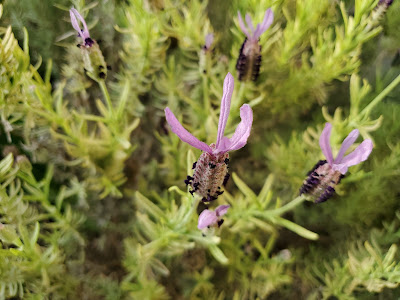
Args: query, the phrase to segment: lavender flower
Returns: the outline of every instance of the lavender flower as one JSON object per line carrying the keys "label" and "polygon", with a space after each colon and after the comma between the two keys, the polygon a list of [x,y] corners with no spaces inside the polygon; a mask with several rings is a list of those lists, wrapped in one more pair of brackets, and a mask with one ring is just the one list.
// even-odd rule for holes
{"label": "lavender flower", "polygon": [[320,160],[308,174],[308,178],[305,180],[299,194],[308,194],[317,203],[323,202],[327,200],[333,195],[335,191],[334,187],[340,182],[341,178],[343,178],[349,167],[360,163],[366,160],[372,151],[373,145],[372,141],[368,139],[363,141],[355,150],[344,157],[345,152],[354,144],[359,135],[359,131],[356,129],[350,132],[350,133],[343,142],[335,161],[333,158],[332,152],[329,140],[330,138],[332,126],[330,123],[326,123],[325,127],[320,137],[319,143],[326,160]]}
{"label": "lavender flower", "polygon": [[[71,8],[70,13],[71,23],[74,29],[78,32],[78,36],[83,39],[83,44],[78,44],[78,46],[82,51],[83,59],[84,63],[84,67],[87,72],[93,79],[98,80],[105,79],[107,74],[107,66],[105,62],[104,58],[98,44],[95,40],[90,37],[89,31],[86,23],[84,19],[75,8]],[[78,20],[83,24],[83,29],[80,28]]]}
{"label": "lavender flower", "polygon": [[204,50],[206,51],[210,50],[210,48],[214,40],[214,35],[211,33],[210,33],[206,35],[205,40],[205,45],[203,47]]}
{"label": "lavender flower", "polygon": [[258,78],[259,73],[261,64],[261,47],[258,42],[261,35],[263,33],[269,28],[273,21],[274,17],[272,10],[268,9],[265,13],[264,19],[261,24],[257,24],[256,28],[254,28],[250,15],[246,14],[245,18],[247,26],[245,24],[239,11],[238,14],[239,25],[242,31],[246,36],[246,38],[241,47],[239,56],[237,61],[236,68],[239,74],[239,80],[246,81],[250,79],[254,81]]}
{"label": "lavender flower", "polygon": [[224,221],[221,217],[226,214],[228,209],[231,206],[227,205],[220,205],[213,211],[206,209],[199,215],[198,224],[198,229],[203,229],[210,226],[216,226],[220,227]]}
{"label": "lavender flower", "polygon": [[[70,15],[71,21],[73,28],[77,31],[79,36],[81,37],[83,41],[83,45],[86,47],[92,47],[94,43],[94,42],[90,37],[89,31],[86,23],[84,19],[75,8],[71,8],[73,9],[70,9]],[[81,21],[82,24],[84,29],[82,30],[79,25],[77,18]]]}
{"label": "lavender flower", "polygon": [[193,177],[190,176],[184,181],[194,189],[190,191],[193,195],[194,191],[203,196],[202,201],[207,202],[214,200],[223,193],[221,186],[226,184],[229,177],[228,170],[229,156],[228,152],[244,147],[250,134],[253,118],[252,110],[249,105],[245,104],[240,108],[240,113],[241,121],[237,127],[234,134],[231,138],[224,137],[224,132],[229,114],[231,98],[233,92],[234,84],[233,77],[229,72],[224,80],[223,95],[221,102],[221,110],[219,119],[217,139],[216,143],[209,145],[200,141],[186,130],[180,123],[168,107],[165,110],[166,119],[170,126],[172,131],[183,141],[198,149],[202,150],[203,152],[198,160],[193,166],[194,172]]}

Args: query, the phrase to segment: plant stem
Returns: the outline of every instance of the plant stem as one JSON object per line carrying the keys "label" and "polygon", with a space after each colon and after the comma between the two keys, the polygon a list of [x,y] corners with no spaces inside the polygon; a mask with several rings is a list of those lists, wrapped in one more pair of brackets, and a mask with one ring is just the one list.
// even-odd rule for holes
{"label": "plant stem", "polygon": [[113,108],[110,96],[104,80],[99,80],[98,83],[101,89],[105,99],[111,116],[113,116],[114,112],[113,113]]}
{"label": "plant stem", "polygon": [[400,82],[400,73],[386,88],[369,103],[360,113],[359,116],[367,116],[370,112],[374,106],[375,106],[389,94]]}
{"label": "plant stem", "polygon": [[197,207],[200,201],[200,197],[196,195],[195,194],[194,201],[193,200],[192,205],[189,211],[186,215],[182,221],[182,224],[185,224],[189,222],[190,218],[191,218],[193,213],[197,210]]}
{"label": "plant stem", "polygon": [[290,202],[283,206],[279,208],[269,211],[269,214],[276,215],[281,215],[286,212],[292,210],[292,209],[306,200],[304,196],[302,195],[300,196],[299,196]]}

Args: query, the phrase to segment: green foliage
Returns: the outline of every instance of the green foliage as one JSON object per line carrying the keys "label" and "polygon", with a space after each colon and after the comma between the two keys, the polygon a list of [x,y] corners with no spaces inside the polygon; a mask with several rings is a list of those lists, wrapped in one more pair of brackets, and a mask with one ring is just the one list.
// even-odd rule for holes
{"label": "green foliage", "polygon": [[18,156],[14,162],[12,154],[8,154],[0,163],[1,197],[0,209],[1,219],[0,239],[2,243],[1,252],[0,277],[1,287],[0,299],[16,296],[42,295],[56,299],[62,299],[77,282],[73,278],[68,272],[66,262],[72,263],[82,259],[84,241],[77,229],[83,221],[83,216],[71,211],[70,205],[64,202],[80,192],[76,187],[61,186],[58,194],[51,196],[50,186],[53,173],[51,166],[42,180],[37,181],[32,172],[32,167],[25,156]]}
{"label": "green foliage", "polygon": [[[322,299],[327,299],[331,296],[335,296],[341,299],[357,299],[356,295],[363,291],[378,293],[382,292],[386,288],[396,288],[400,283],[400,266],[397,261],[397,245],[393,244],[389,247],[386,246],[387,240],[392,235],[398,233],[398,221],[399,215],[396,220],[388,225],[384,231],[373,231],[369,241],[365,241],[363,244],[359,242],[349,246],[348,252],[339,259],[335,259],[330,262],[325,261],[323,268],[312,267],[313,283],[319,285],[319,281],[323,283],[322,288],[319,288],[322,295]],[[316,292],[312,298],[318,294]]]}

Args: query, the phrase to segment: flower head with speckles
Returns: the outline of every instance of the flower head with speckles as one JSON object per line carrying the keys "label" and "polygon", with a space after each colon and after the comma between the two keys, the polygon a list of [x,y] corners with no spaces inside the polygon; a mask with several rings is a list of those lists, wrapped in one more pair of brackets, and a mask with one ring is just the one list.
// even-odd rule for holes
{"label": "flower head with speckles", "polygon": [[198,229],[202,229],[213,226],[217,226],[220,227],[224,221],[221,217],[226,214],[228,209],[231,206],[227,205],[220,205],[214,211],[206,209],[199,215],[198,222]]}
{"label": "flower head with speckles", "polygon": [[246,26],[239,11],[238,16],[239,26],[242,31],[246,36],[246,38],[242,45],[237,62],[236,66],[239,76],[239,80],[244,81],[251,80],[256,81],[258,77],[260,71],[261,61],[261,47],[259,44],[259,38],[271,25],[273,21],[274,17],[272,10],[268,9],[265,13],[263,21],[255,27],[249,14],[245,15]]}
{"label": "flower head with speckles", "polygon": [[253,120],[253,115],[251,107],[245,103],[240,109],[240,113],[241,121],[237,127],[234,134],[231,138],[224,137],[224,133],[230,110],[230,106],[234,85],[234,80],[232,75],[228,73],[224,80],[223,95],[221,102],[220,114],[218,126],[217,140],[215,144],[208,145],[195,137],[186,130],[180,123],[168,107],[165,110],[166,119],[170,126],[172,131],[183,141],[198,149],[203,151],[198,161],[194,163],[193,167],[194,171],[193,177],[189,176],[184,182],[192,187],[192,194],[195,192],[201,195],[204,202],[209,202],[217,199],[218,196],[224,192],[221,189],[229,177],[228,170],[229,156],[228,152],[239,149],[245,146],[250,133]]}
{"label": "flower head with speckles", "polygon": [[372,141],[368,139],[364,140],[353,152],[345,156],[346,151],[354,144],[359,135],[359,131],[356,129],[350,132],[343,142],[339,151],[335,159],[333,157],[330,142],[330,138],[332,127],[331,123],[326,123],[319,140],[319,144],[326,160],[319,161],[309,173],[300,190],[300,195],[304,194],[313,199],[317,203],[323,202],[332,197],[335,191],[335,187],[344,176],[350,166],[356,165],[366,160],[372,151],[373,145]]}

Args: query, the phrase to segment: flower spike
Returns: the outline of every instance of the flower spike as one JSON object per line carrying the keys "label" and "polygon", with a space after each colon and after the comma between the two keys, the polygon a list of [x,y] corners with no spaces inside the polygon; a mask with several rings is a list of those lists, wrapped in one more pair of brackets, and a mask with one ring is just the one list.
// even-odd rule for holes
{"label": "flower spike", "polygon": [[332,197],[335,191],[335,187],[344,176],[350,166],[353,166],[366,160],[372,151],[373,145],[372,141],[368,139],[363,141],[355,150],[346,156],[343,156],[346,152],[355,142],[359,135],[359,131],[356,129],[350,132],[343,142],[338,154],[334,161],[329,140],[331,133],[332,126],[330,123],[326,123],[320,137],[319,143],[322,151],[327,160],[319,161],[309,173],[300,190],[300,195],[305,194],[311,197],[317,203],[323,202]]}
{"label": "flower spike", "polygon": [[165,110],[166,119],[172,130],[182,141],[187,143],[194,147],[203,151],[199,159],[193,166],[194,172],[193,176],[188,176],[184,183],[192,187],[191,194],[195,192],[203,196],[202,201],[207,202],[215,200],[223,193],[222,186],[225,185],[229,177],[228,170],[229,156],[228,152],[242,148],[246,145],[251,130],[253,119],[253,115],[252,110],[249,105],[245,104],[240,108],[240,117],[242,119],[231,138],[224,137],[224,133],[229,115],[231,101],[234,85],[234,78],[229,72],[225,77],[221,105],[216,144],[207,145],[199,140],[187,131],[180,123],[168,107]]}
{"label": "flower spike", "polygon": [[246,36],[246,38],[242,45],[237,62],[236,66],[239,76],[239,80],[244,81],[251,80],[256,81],[259,75],[261,62],[261,47],[259,44],[259,38],[271,25],[273,21],[274,17],[272,10],[268,9],[265,13],[263,21],[255,27],[254,26],[250,15],[247,13],[245,17],[246,25],[239,11],[238,14],[238,20],[239,26],[242,31]]}
{"label": "flower spike", "polygon": [[222,216],[226,214],[228,209],[231,206],[227,205],[220,205],[213,211],[206,209],[199,215],[198,224],[198,229],[203,229],[207,227],[213,226],[217,226],[219,227],[223,224],[223,219],[221,219]]}

